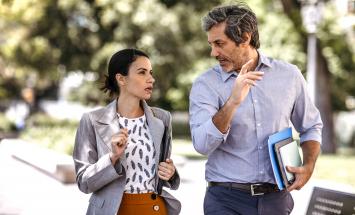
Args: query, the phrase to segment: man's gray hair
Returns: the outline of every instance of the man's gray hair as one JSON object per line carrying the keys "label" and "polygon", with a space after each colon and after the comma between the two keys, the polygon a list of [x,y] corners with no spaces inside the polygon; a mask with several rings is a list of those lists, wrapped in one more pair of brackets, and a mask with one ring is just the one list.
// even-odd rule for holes
{"label": "man's gray hair", "polygon": [[259,36],[258,32],[257,19],[254,13],[247,4],[241,2],[235,5],[221,6],[211,9],[206,16],[202,18],[202,26],[203,30],[207,32],[215,25],[219,23],[226,22],[225,35],[232,40],[238,45],[244,42],[243,33],[251,33],[251,38],[250,45],[257,49],[260,47]]}

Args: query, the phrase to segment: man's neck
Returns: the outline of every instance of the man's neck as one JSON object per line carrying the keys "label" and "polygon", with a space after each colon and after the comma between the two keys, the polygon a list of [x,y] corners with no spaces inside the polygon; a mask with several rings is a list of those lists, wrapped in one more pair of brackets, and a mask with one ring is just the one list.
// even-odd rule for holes
{"label": "man's neck", "polygon": [[259,60],[259,54],[256,49],[252,49],[250,53],[250,58],[248,59],[253,59],[253,61],[252,65],[251,65],[249,70],[254,71],[255,71],[256,67],[257,67]]}

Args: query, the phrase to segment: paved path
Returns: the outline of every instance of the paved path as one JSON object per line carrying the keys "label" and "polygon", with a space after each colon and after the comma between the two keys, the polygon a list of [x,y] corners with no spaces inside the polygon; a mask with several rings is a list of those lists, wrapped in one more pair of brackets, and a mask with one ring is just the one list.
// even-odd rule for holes
{"label": "paved path", "polygon": [[[24,163],[13,158],[11,154],[16,153],[10,144],[0,144],[0,168],[1,172],[0,183],[0,215],[44,215],[49,214],[53,215],[60,214],[76,215],[85,214],[89,196],[80,192],[77,188],[76,184],[65,185],[51,177]],[[188,160],[179,168],[179,172],[182,177],[182,182],[178,191],[171,191],[183,204],[181,215],[202,215],[203,211],[202,206],[206,183],[204,181],[204,160]],[[292,215],[301,215],[305,213],[313,186],[317,186],[355,193],[355,188],[348,186],[326,181],[318,181],[312,180],[300,191],[296,191],[292,192],[295,202],[295,206]]]}

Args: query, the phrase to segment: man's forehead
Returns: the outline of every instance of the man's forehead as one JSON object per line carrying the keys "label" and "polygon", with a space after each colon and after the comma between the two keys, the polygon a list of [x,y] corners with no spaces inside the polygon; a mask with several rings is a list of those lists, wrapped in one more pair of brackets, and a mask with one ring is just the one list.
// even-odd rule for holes
{"label": "man's forehead", "polygon": [[210,42],[211,43],[216,41],[217,40],[225,40],[227,38],[224,32],[225,30],[225,23],[223,22],[221,23],[219,23],[213,26],[207,33],[208,38],[208,42]]}

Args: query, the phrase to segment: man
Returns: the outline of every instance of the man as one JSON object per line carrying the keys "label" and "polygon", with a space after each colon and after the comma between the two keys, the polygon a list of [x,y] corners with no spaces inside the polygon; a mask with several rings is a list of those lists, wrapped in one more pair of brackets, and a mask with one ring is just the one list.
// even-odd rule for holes
{"label": "man", "polygon": [[[236,5],[223,6],[212,9],[202,20],[202,25],[208,36],[208,42],[211,47],[211,56],[219,60],[219,65],[215,66],[204,73],[194,82],[190,95],[190,125],[194,147],[200,153],[208,156],[205,173],[205,177],[208,183],[204,201],[204,211],[206,215],[253,214],[290,214],[293,208],[293,200],[289,192],[295,189],[300,190],[311,177],[320,148],[322,123],[319,112],[308,96],[305,81],[301,73],[297,67],[288,63],[266,57],[258,51],[259,41],[257,22],[255,15],[247,5],[240,3]],[[289,172],[294,173],[296,178],[292,186],[287,190],[278,191],[274,178],[268,153],[267,142],[268,136],[290,126],[290,121],[300,134],[300,138],[304,163],[302,167],[287,167]]]}

